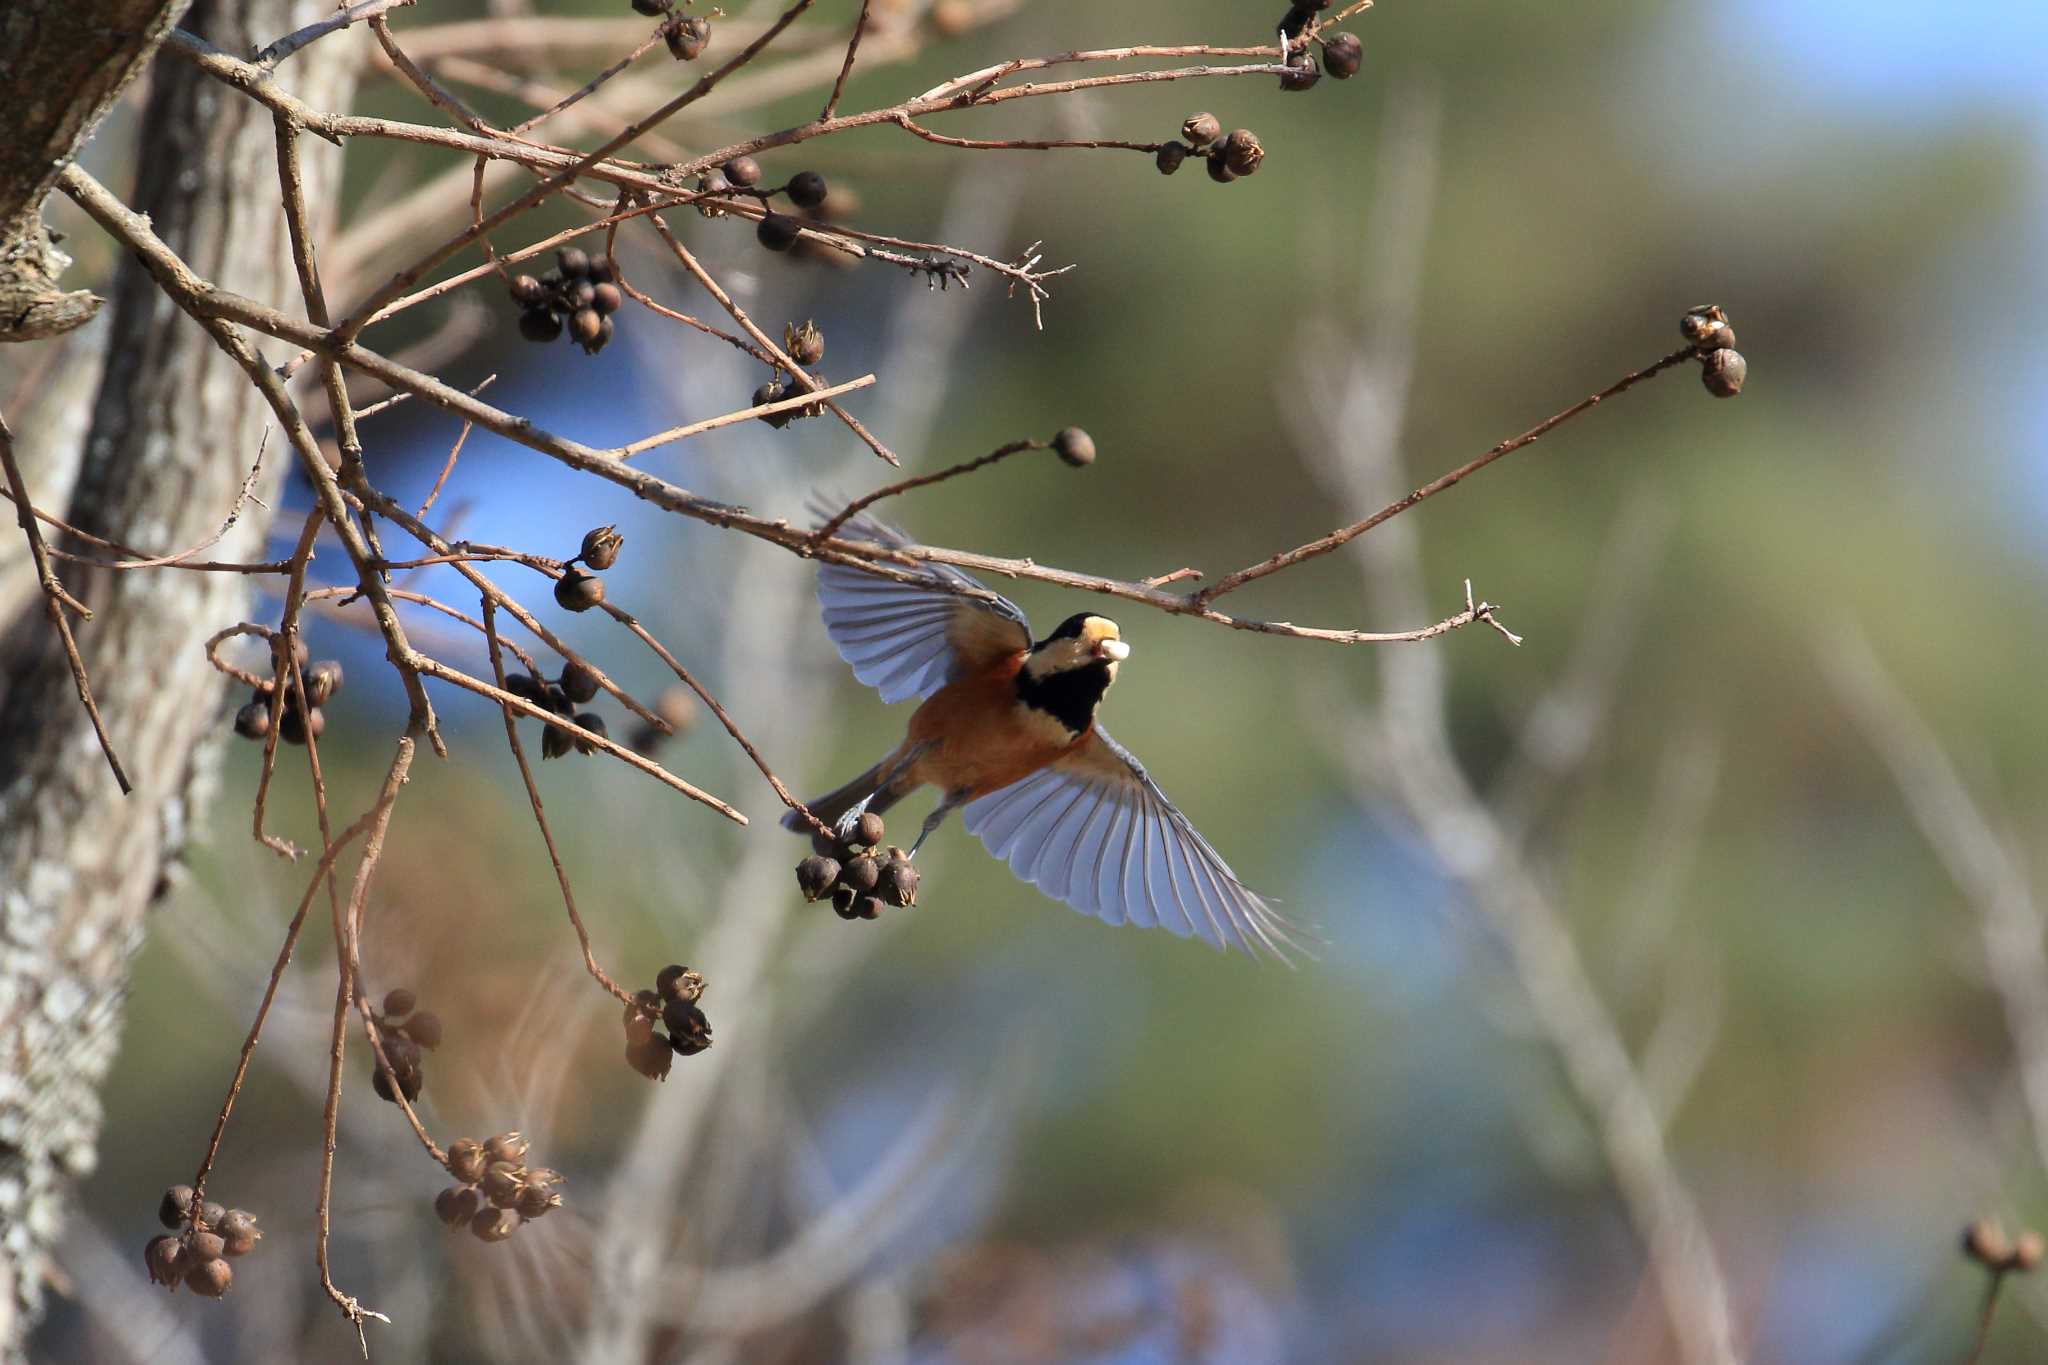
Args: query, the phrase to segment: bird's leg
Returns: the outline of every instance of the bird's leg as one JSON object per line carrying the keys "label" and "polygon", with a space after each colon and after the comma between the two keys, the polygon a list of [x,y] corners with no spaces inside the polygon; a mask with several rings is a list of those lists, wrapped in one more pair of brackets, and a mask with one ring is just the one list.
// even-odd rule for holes
{"label": "bird's leg", "polygon": [[940,827],[951,810],[961,803],[961,797],[949,794],[925,819],[919,835],[905,855],[906,859],[913,858],[926,839]]}

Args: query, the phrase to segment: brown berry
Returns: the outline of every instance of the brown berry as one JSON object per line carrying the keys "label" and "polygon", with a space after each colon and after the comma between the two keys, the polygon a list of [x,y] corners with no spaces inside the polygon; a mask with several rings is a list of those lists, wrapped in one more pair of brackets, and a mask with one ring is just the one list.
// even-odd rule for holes
{"label": "brown berry", "polygon": [[664,32],[664,38],[672,56],[681,61],[691,61],[701,54],[710,41],[711,27],[707,20],[694,16],[678,16],[670,20],[669,26]]}
{"label": "brown berry", "polygon": [[626,1060],[635,1071],[649,1079],[665,1080],[672,1066],[675,1054],[665,1039],[652,1034],[651,1028],[648,1038],[629,1041],[626,1048]]}
{"label": "brown berry", "polygon": [[542,1185],[530,1183],[522,1187],[514,1206],[523,1220],[533,1220],[562,1204],[562,1196]]}
{"label": "brown berry", "polygon": [[761,245],[772,251],[787,252],[801,237],[802,225],[798,219],[786,214],[770,212],[757,223],[757,239]]}
{"label": "brown berry", "polygon": [[1344,32],[1324,42],[1323,69],[1334,79],[1343,80],[1355,75],[1362,67],[1362,43],[1354,33]]}
{"label": "brown berry", "polygon": [[531,275],[523,274],[514,277],[510,282],[509,291],[512,299],[524,307],[531,308],[543,302],[546,291],[538,279]]}
{"label": "brown berry", "polygon": [[1724,310],[1718,306],[1706,305],[1691,309],[1681,320],[1681,333],[1689,343],[1702,352],[1717,349],[1732,348],[1736,343],[1735,333],[1729,324]]}
{"label": "brown berry", "polygon": [[521,1219],[515,1210],[491,1207],[479,1209],[469,1223],[470,1231],[480,1240],[489,1243],[504,1242],[518,1229]]}
{"label": "brown berry", "polygon": [[824,204],[829,192],[828,184],[822,175],[814,171],[803,171],[792,177],[785,188],[790,200],[800,208],[815,209]]}
{"label": "brown berry", "polygon": [[623,1011],[623,1026],[628,1042],[644,1042],[653,1035],[653,1020],[638,1002],[627,1004]]}
{"label": "brown berry", "polygon": [[825,351],[825,342],[823,334],[813,321],[808,320],[801,325],[786,324],[784,332],[784,347],[788,354],[800,365],[806,367],[814,366],[821,361]]}
{"label": "brown berry", "polygon": [[1160,146],[1155,154],[1155,165],[1161,174],[1170,175],[1178,171],[1189,153],[1189,148],[1183,143],[1176,141],[1168,141]]}
{"label": "brown berry", "polygon": [[1702,355],[1702,380],[1708,391],[1716,398],[1733,398],[1741,392],[1746,376],[1746,361],[1739,351],[1731,349],[1716,349]]}
{"label": "brown berry", "polygon": [[573,313],[570,322],[572,339],[589,354],[594,354],[603,347],[602,335],[604,319],[594,308],[584,307]]}
{"label": "brown berry", "polygon": [[[712,1030],[707,1018],[702,1011],[693,1005],[687,1005],[679,1001],[672,1001],[665,1011],[665,1021],[670,1027],[670,1045],[679,1056],[692,1056],[705,1050],[712,1044]],[[677,1022],[683,1024],[681,1028],[676,1027]]]}
{"label": "brown berry", "polygon": [[851,860],[844,865],[839,876],[839,884],[861,894],[873,891],[879,882],[881,870],[879,862],[873,857],[864,855]]}
{"label": "brown berry", "polygon": [[630,0],[632,7],[636,12],[649,17],[657,17],[668,12],[672,6],[673,0]]}
{"label": "brown berry", "polygon": [[149,1241],[145,1248],[145,1264],[152,1283],[166,1286],[173,1292],[185,1276],[191,1264],[180,1238],[170,1234],[160,1234]]}
{"label": "brown berry", "polygon": [[898,858],[890,861],[882,870],[879,893],[888,904],[901,907],[914,906],[920,877],[913,864],[906,859]]}
{"label": "brown berry", "polygon": [[203,1206],[200,1213],[200,1224],[209,1229],[217,1229],[225,1219],[227,1212],[226,1208],[217,1202],[207,1201]]}
{"label": "brown berry", "polygon": [[557,267],[565,280],[584,279],[588,277],[590,268],[590,258],[588,253],[580,248],[571,246],[562,248],[557,252]]}
{"label": "brown berry", "polygon": [[702,995],[705,984],[703,977],[679,964],[671,964],[658,973],[655,990],[662,1001],[680,999],[693,1002]]}
{"label": "brown berry", "polygon": [[1086,431],[1078,427],[1070,426],[1059,431],[1052,440],[1053,449],[1062,461],[1072,467],[1079,468],[1092,464],[1096,457],[1095,443]]}
{"label": "brown berry", "polygon": [[195,1196],[193,1188],[188,1185],[175,1185],[166,1189],[159,1206],[158,1215],[161,1224],[168,1229],[176,1229],[187,1220],[192,1202]]}
{"label": "brown berry", "polygon": [[572,702],[582,704],[592,701],[601,689],[597,672],[582,664],[572,661],[564,665],[558,684],[567,698]]}
{"label": "brown berry", "polygon": [[593,286],[591,307],[603,317],[617,312],[623,306],[624,298],[623,292],[615,283],[601,282]]}
{"label": "brown berry", "polygon": [[461,1138],[451,1143],[448,1150],[448,1169],[454,1178],[465,1185],[473,1184],[481,1178],[486,1165],[482,1144],[471,1138]]}
{"label": "brown berry", "polygon": [[879,918],[886,905],[883,899],[877,896],[870,895],[858,898],[855,912],[858,918],[871,921]]}
{"label": "brown berry", "polygon": [[492,1163],[486,1170],[480,1186],[482,1195],[498,1208],[511,1208],[516,1202],[523,1182],[521,1168],[509,1161],[498,1161]]}
{"label": "brown berry", "polygon": [[1265,154],[1263,147],[1256,135],[1249,130],[1240,128],[1232,131],[1224,141],[1222,151],[1228,169],[1238,176],[1249,176],[1259,169]]}
{"label": "brown berry", "polygon": [[238,1257],[248,1254],[262,1237],[254,1216],[243,1210],[230,1209],[220,1225],[219,1231],[224,1241],[224,1251],[227,1256]]}
{"label": "brown berry", "polygon": [[544,728],[541,739],[541,752],[544,761],[563,757],[575,751],[576,740],[568,731],[551,724]]}
{"label": "brown berry", "polygon": [[864,812],[855,823],[853,842],[858,846],[872,848],[880,845],[885,833],[885,826],[881,817],[873,812]]}
{"label": "brown berry", "polygon": [[504,686],[506,691],[517,697],[538,704],[544,704],[545,692],[544,685],[528,674],[521,672],[513,672],[506,675]]}
{"label": "brown berry", "polygon": [[554,586],[554,597],[560,607],[573,612],[586,611],[602,602],[605,595],[603,580],[596,575],[572,567],[565,570]]}
{"label": "brown berry", "polygon": [[[574,724],[600,739],[608,739],[607,724],[601,714],[585,711],[577,714],[573,718]],[[587,755],[599,752],[599,747],[593,740],[581,737],[573,737],[574,748],[581,754]]]}
{"label": "brown berry", "polygon": [[405,1035],[421,1047],[431,1050],[439,1047],[443,1039],[443,1025],[437,1013],[430,1011],[419,1011],[402,1025]]}
{"label": "brown berry", "polygon": [[545,307],[523,309],[518,324],[520,333],[526,340],[537,343],[547,343],[559,336],[562,330],[562,322],[559,314]]}
{"label": "brown berry", "polygon": [[816,854],[799,862],[796,868],[797,881],[806,901],[814,902],[822,896],[828,894],[840,874],[840,864],[829,856]]}
{"label": "brown berry", "polygon": [[237,711],[232,727],[239,736],[253,740],[260,740],[269,733],[271,726],[270,706],[266,700],[259,698],[248,703]]}
{"label": "brown berry", "polygon": [[220,1259],[225,1253],[225,1239],[215,1232],[202,1230],[187,1233],[184,1239],[187,1255],[195,1262],[206,1262]]}
{"label": "brown berry", "polygon": [[609,254],[595,253],[591,256],[589,278],[595,282],[602,283],[615,281],[618,276],[616,261]]}
{"label": "brown berry", "polygon": [[216,1299],[222,1297],[231,1286],[233,1276],[232,1267],[223,1259],[214,1259],[194,1264],[186,1271],[183,1282],[194,1293],[203,1297]]}
{"label": "brown berry", "polygon": [[722,169],[726,178],[732,185],[742,187],[751,187],[759,183],[762,175],[762,169],[758,161],[752,156],[742,155],[726,163]]}
{"label": "brown berry", "polygon": [[341,688],[343,680],[343,669],[340,662],[329,660],[314,665],[302,676],[307,702],[314,707],[322,706]]}
{"label": "brown berry", "polygon": [[1222,135],[1221,122],[1212,114],[1204,112],[1191,115],[1184,121],[1181,131],[1187,142],[1198,148],[1204,147]]}
{"label": "brown berry", "polygon": [[495,1135],[484,1143],[483,1153],[487,1163],[503,1162],[515,1164],[522,1163],[530,1145],[528,1141],[517,1129]]}
{"label": "brown berry", "polygon": [[382,1003],[382,1013],[388,1017],[397,1018],[409,1014],[415,1009],[417,1002],[415,993],[410,989],[399,987],[388,992]]}
{"label": "brown berry", "polygon": [[1206,168],[1210,178],[1218,184],[1227,184],[1241,177],[1238,173],[1230,169],[1223,153],[1219,150],[1209,154],[1206,159]]}
{"label": "brown berry", "polygon": [[476,1190],[464,1185],[444,1189],[435,1196],[434,1206],[437,1217],[446,1225],[452,1227],[464,1225],[473,1218],[481,1205],[481,1200]]}
{"label": "brown berry", "polygon": [[1320,79],[1321,72],[1313,55],[1305,49],[1291,54],[1287,62],[1288,71],[1280,77],[1280,89],[1285,92],[1304,92],[1313,87]]}
{"label": "brown berry", "polygon": [[856,917],[855,904],[858,894],[850,887],[842,885],[834,889],[832,897],[832,905],[835,913],[844,920]]}
{"label": "brown berry", "polygon": [[288,705],[282,715],[279,726],[279,734],[286,742],[296,745],[305,745],[310,737],[316,739],[323,735],[325,726],[324,712],[316,706],[303,716],[292,706]]}

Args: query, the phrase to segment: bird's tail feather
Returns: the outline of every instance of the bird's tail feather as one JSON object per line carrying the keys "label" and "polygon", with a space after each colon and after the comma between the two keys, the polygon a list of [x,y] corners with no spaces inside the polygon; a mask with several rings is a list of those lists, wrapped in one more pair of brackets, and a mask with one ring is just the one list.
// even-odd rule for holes
{"label": "bird's tail feather", "polygon": [[[891,755],[843,785],[806,803],[813,814],[828,826],[835,824],[851,807],[872,794],[867,810],[878,815],[884,813],[910,793],[895,785],[879,790],[885,773],[897,756]],[[804,832],[810,828],[797,811],[789,810],[781,819],[782,827],[793,831]]]}

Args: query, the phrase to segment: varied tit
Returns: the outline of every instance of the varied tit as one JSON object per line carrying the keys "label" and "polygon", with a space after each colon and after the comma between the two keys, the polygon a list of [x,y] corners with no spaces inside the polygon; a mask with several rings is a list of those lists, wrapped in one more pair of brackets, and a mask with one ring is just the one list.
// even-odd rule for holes
{"label": "varied tit", "polygon": [[[924,785],[936,786],[941,796],[910,851],[914,853],[956,807],[967,829],[1023,879],[1054,898],[1112,924],[1155,926],[1256,955],[1302,947],[1295,929],[1237,877],[1133,756],[1095,723],[1096,710],[1131,652],[1115,621],[1078,613],[1035,642],[1022,610],[959,570],[933,564],[904,569],[912,582],[826,562],[819,569],[818,592],[828,635],[857,678],[877,689],[885,702],[922,698],[899,748],[845,785],[807,804],[820,820],[846,833],[863,812],[882,813]],[[855,517],[840,532],[847,539],[895,546],[912,543],[898,531],[866,517]],[[801,832],[810,826],[793,810],[782,823]]]}

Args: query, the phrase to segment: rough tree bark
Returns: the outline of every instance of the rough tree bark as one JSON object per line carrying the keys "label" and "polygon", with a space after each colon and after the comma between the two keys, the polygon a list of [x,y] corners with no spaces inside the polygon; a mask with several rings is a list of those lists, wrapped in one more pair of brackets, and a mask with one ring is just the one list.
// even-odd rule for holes
{"label": "rough tree bark", "polygon": [[[129,969],[147,907],[167,886],[183,840],[206,796],[223,728],[222,684],[203,659],[202,642],[214,628],[245,616],[249,590],[242,576],[179,571],[112,572],[59,563],[64,584],[96,613],[76,630],[112,739],[137,787],[123,800],[99,751],[38,598],[10,632],[0,666],[0,1360],[25,1359],[70,1184],[93,1169],[101,1115],[96,1090],[115,1052]],[[127,261],[111,290],[105,365],[66,518],[81,528],[155,553],[195,542],[218,529],[257,450],[267,411],[237,369]],[[260,298],[295,299],[267,112],[174,59],[157,61],[139,138],[139,181],[132,200],[200,273]],[[22,166],[53,174],[183,5],[116,0],[10,0],[0,21],[0,128],[33,130],[33,146],[0,152],[0,225],[36,218],[41,196]],[[248,51],[327,12],[320,0],[198,0],[185,23],[228,51]],[[351,42],[330,40],[308,47],[287,68],[295,91],[323,108],[347,105],[359,54]],[[252,504],[212,553],[222,559],[260,558],[270,516]],[[332,206],[339,153],[311,138],[305,147],[310,204]],[[286,462],[274,440],[258,496],[272,502]]]}

